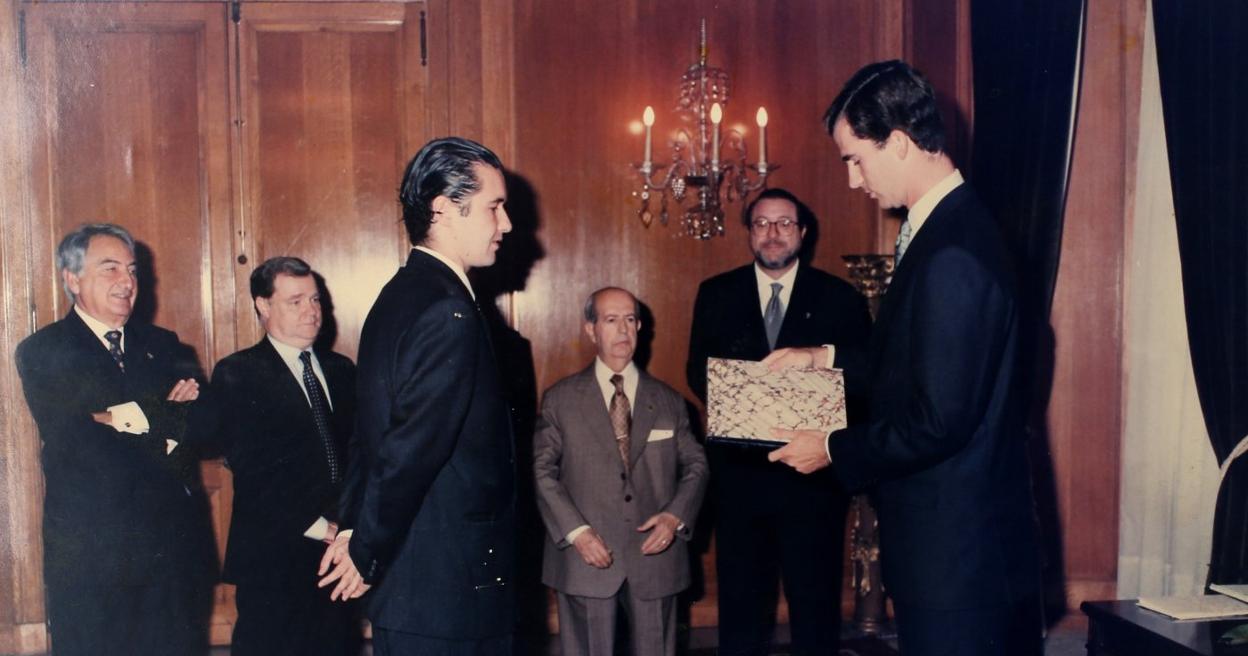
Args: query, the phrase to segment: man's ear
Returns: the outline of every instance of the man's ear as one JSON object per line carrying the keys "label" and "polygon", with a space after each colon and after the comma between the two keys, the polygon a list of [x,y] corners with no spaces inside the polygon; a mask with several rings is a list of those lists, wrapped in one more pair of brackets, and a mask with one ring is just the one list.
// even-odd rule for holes
{"label": "man's ear", "polygon": [[262,321],[267,321],[270,315],[271,309],[271,303],[269,298],[257,297],[254,302],[256,310]]}
{"label": "man's ear", "polygon": [[80,292],[80,277],[72,272],[68,269],[62,269],[62,275],[65,286],[74,296],[76,298]]}
{"label": "man's ear", "polygon": [[439,195],[432,200],[431,209],[435,216],[431,218],[431,223],[436,223],[438,220],[436,215],[449,215],[455,208],[455,204],[450,198],[443,195]]}
{"label": "man's ear", "polygon": [[592,343],[597,344],[597,340],[596,336],[594,332],[594,323],[588,321],[583,324],[584,330],[586,334],[590,339]]}
{"label": "man's ear", "polygon": [[898,159],[904,160],[908,155],[912,142],[909,136],[905,133],[899,130],[894,130],[889,134],[887,146],[893,149]]}

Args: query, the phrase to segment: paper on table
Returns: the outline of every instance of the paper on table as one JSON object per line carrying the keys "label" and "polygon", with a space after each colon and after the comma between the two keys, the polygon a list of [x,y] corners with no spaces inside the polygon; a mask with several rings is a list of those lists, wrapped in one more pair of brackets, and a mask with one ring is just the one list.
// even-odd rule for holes
{"label": "paper on table", "polygon": [[750,442],[777,443],[781,441],[771,435],[771,428],[814,429],[827,433],[845,427],[846,421],[843,375],[839,369],[787,370],[771,373],[759,362],[712,358],[708,360],[708,435],[718,438],[728,438]]}
{"label": "paper on table", "polygon": [[1240,584],[1209,584],[1210,590],[1236,599],[1244,603],[1248,603],[1248,585]]}
{"label": "paper on table", "polygon": [[1137,606],[1166,615],[1179,620],[1192,620],[1248,616],[1248,605],[1231,597],[1216,595],[1157,597],[1143,597],[1137,600]]}

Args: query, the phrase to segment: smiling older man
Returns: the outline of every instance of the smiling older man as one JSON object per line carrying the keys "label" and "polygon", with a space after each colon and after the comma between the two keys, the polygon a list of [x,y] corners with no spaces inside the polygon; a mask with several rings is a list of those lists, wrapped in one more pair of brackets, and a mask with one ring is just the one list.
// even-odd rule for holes
{"label": "smiling older man", "polygon": [[206,650],[206,629],[215,564],[206,500],[198,484],[195,451],[184,439],[192,404],[199,396],[197,364],[171,331],[130,321],[138,288],[134,241],[126,229],[112,224],[88,224],[65,236],[57,250],[57,261],[72,309],[60,320],[36,332],[17,347],[16,362],[28,403],[40,431],[45,488],[43,532],[48,623],[56,655],[97,654],[116,648],[130,654],[197,654]]}

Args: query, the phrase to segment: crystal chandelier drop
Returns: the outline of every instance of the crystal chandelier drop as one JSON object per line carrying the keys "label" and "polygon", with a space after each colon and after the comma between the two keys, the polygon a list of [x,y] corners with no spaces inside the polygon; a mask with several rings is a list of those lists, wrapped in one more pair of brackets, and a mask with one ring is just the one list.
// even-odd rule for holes
{"label": "crystal chandelier drop", "polygon": [[725,205],[745,200],[752,192],[765,187],[768,173],[780,167],[766,162],[766,128],[768,119],[766,110],[760,106],[755,117],[759,131],[757,164],[747,164],[748,149],[744,137],[738,130],[728,128],[726,138],[721,139],[723,108],[729,101],[730,83],[727,71],[708,65],[706,21],[701,21],[698,62],[690,66],[681,77],[676,111],[683,123],[668,143],[670,158],[668,165],[652,161],[652,128],[655,122],[654,110],[647,105],[643,114],[645,140],[643,161],[632,165],[639,173],[641,189],[631,192],[640,202],[637,214],[643,224],[649,228],[655,218],[650,203],[657,194],[659,223],[667,226],[669,218],[669,197],[682,212],[680,224],[684,234],[697,240],[724,235]]}

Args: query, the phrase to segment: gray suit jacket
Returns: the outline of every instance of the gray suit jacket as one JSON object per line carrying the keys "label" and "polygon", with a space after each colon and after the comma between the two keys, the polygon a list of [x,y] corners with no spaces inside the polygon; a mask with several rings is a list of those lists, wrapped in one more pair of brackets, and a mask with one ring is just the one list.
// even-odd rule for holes
{"label": "gray suit jacket", "polygon": [[[687,545],[707,485],[707,467],[703,450],[690,431],[685,401],[674,389],[640,371],[630,436],[630,470],[626,474],[614,439],[607,408],[592,366],[553,385],[544,395],[534,449],[538,507],[548,532],[543,561],[543,582],[563,593],[587,597],[605,598],[614,595],[627,578],[632,594],[647,600],[676,594],[690,584]],[[649,556],[641,554],[641,545],[649,534],[636,531],[649,517],[666,510],[684,522],[686,528],[665,552]],[[589,566],[565,539],[570,530],[588,523],[612,550],[613,564],[604,570]]]}

